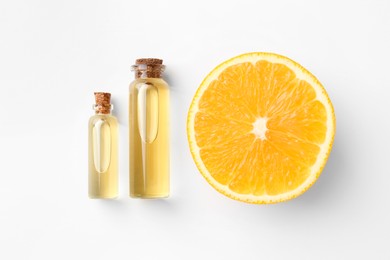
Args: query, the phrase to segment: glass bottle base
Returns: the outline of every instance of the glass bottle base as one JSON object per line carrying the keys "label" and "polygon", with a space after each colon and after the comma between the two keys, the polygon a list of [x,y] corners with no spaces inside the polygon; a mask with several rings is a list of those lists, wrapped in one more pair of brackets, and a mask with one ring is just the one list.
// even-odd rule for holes
{"label": "glass bottle base", "polygon": [[128,195],[132,198],[145,199],[164,199],[169,197],[169,193],[166,193],[162,194],[132,194]]}

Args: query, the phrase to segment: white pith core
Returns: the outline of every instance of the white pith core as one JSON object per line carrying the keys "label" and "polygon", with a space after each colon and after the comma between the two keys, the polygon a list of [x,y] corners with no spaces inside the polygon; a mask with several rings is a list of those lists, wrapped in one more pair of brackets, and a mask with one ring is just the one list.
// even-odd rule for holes
{"label": "white pith core", "polygon": [[267,118],[259,117],[253,124],[253,129],[252,131],[254,135],[258,138],[262,140],[265,140],[266,138],[266,133],[268,129],[267,127],[267,123],[268,119]]}

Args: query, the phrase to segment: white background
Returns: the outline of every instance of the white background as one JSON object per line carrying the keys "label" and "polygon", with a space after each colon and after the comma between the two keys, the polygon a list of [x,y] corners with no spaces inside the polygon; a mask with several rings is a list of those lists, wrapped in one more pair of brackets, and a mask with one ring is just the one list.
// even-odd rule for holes
{"label": "white background", "polygon": [[[280,259],[390,259],[390,64],[390,1],[172,1],[2,1],[0,7],[0,259]],[[243,52],[266,51],[283,54],[301,63],[323,83],[334,105],[337,119],[337,132],[333,149],[326,167],[317,183],[305,194],[289,202],[266,206],[245,204],[228,199],[212,189],[198,172],[191,158],[186,137],[186,115],[193,95],[205,75],[222,61]],[[172,196],[166,200],[136,200],[128,198],[127,104],[128,86],[133,77],[129,67],[138,57],[161,57],[167,66],[166,78],[171,86],[172,148]],[[116,115],[120,123],[120,199],[113,201],[91,200],[87,199],[87,121],[92,114],[93,92],[99,90],[113,92]]]}

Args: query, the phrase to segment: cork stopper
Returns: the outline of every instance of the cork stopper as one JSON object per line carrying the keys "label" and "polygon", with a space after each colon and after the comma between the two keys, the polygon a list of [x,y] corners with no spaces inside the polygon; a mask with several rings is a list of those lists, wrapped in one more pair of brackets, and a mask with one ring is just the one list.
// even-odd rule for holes
{"label": "cork stopper", "polygon": [[96,92],[94,93],[95,97],[95,101],[96,103],[94,107],[97,113],[108,114],[111,112],[111,95],[110,93],[102,92]]}
{"label": "cork stopper", "polygon": [[135,65],[131,67],[133,68],[131,69],[135,71],[135,78],[161,78],[163,72],[165,67],[163,64],[163,60],[162,59],[152,58],[139,58],[141,59],[136,59]]}

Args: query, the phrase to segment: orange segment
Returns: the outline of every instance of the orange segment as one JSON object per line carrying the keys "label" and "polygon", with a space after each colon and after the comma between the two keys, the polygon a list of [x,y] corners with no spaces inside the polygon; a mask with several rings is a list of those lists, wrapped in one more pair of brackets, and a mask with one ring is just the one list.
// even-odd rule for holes
{"label": "orange segment", "polygon": [[283,56],[267,53],[252,53],[239,56],[223,63],[213,70],[201,84],[193,100],[188,114],[187,131],[191,152],[197,166],[204,177],[218,191],[231,198],[252,203],[271,203],[283,201],[296,197],[308,189],[319,176],[327,160],[333,141],[335,129],[335,119],[332,105],[323,87],[313,75],[297,63]]}

